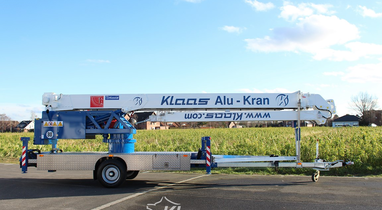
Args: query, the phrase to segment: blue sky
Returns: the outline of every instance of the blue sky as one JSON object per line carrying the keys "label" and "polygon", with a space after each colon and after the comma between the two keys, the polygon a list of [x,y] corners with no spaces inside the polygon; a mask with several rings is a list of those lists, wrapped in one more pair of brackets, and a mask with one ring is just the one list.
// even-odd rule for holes
{"label": "blue sky", "polygon": [[321,94],[324,98],[336,100],[338,115],[354,113],[350,108],[351,97],[361,92],[366,92],[379,98],[379,109],[382,105],[382,1],[330,0],[326,1],[206,0],[176,0],[104,1],[12,1],[0,0],[0,114],[6,114],[14,120],[30,119],[31,110],[38,113],[42,110],[41,97],[44,92],[52,92],[68,94],[161,93],[205,93],[274,92],[293,92],[298,91]]}

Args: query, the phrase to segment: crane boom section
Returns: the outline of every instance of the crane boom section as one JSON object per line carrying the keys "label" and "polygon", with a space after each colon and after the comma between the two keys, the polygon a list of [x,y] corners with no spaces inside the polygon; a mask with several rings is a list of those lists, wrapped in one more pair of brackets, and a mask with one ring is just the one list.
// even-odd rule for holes
{"label": "crane boom section", "polygon": [[[195,112],[175,112],[163,111],[165,112],[160,112],[156,115],[151,115],[148,121],[169,122],[205,122],[228,121],[233,121],[237,122],[242,121],[298,121],[298,111],[232,111],[226,112],[220,111],[211,111],[203,112],[205,111]],[[320,125],[325,123],[326,119],[323,112],[316,110],[305,110],[300,112],[300,120],[309,121],[314,121]]]}
{"label": "crane boom section", "polygon": [[205,110],[250,109],[295,109],[299,108],[299,101],[301,109],[317,108],[326,111],[335,112],[334,102],[327,101],[317,94],[302,94],[300,91],[292,93],[256,93],[206,94],[129,94],[89,95],[91,94],[70,95],[50,93],[45,93],[42,98],[42,104],[45,105],[47,110],[56,111],[89,110],[113,110],[120,109],[125,113],[133,111],[144,110]]}

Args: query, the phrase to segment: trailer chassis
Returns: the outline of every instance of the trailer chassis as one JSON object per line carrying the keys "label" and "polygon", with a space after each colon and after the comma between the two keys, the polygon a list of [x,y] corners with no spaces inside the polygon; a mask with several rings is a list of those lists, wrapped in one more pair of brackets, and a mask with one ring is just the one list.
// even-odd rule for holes
{"label": "trailer chassis", "polygon": [[[175,171],[187,171],[194,167],[206,167],[206,174],[211,174],[211,169],[216,168],[231,167],[235,168],[239,167],[254,168],[311,168],[316,171],[312,175],[312,181],[316,183],[319,179],[320,171],[328,171],[332,168],[337,168],[353,164],[351,161],[346,162],[342,160],[338,160],[331,162],[327,162],[321,159],[316,158],[314,162],[298,162],[297,156],[249,156],[227,155],[212,155],[210,147],[211,141],[211,137],[202,137],[201,141],[202,145],[198,152],[135,152],[130,154],[101,152],[91,152],[87,153],[81,152],[73,153],[55,152],[42,152],[36,149],[28,150],[28,141],[31,139],[27,137],[22,137],[24,151],[20,163],[23,173],[27,173],[27,166],[33,166],[40,170],[45,170],[52,172],[63,170],[75,171],[76,170],[86,170],[93,171],[93,178],[101,183],[104,187],[118,187],[127,179],[132,179],[136,177],[140,171],[152,170]],[[316,156],[318,157],[318,149]]]}

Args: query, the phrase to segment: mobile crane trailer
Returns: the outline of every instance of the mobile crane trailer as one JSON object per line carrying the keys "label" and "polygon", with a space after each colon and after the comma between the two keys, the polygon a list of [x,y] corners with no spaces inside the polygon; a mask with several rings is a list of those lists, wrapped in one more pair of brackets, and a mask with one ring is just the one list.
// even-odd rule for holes
{"label": "mobile crane trailer", "polygon": [[[23,144],[20,164],[23,173],[27,173],[27,167],[33,166],[40,170],[45,170],[52,172],[59,170],[88,170],[93,171],[93,177],[106,187],[118,187],[127,179],[134,179],[141,170],[188,170],[195,166],[205,166],[207,174],[211,172],[211,168],[218,167],[277,167],[312,168],[317,171],[311,176],[313,181],[317,182],[321,171],[326,171],[332,168],[353,164],[342,160],[330,162],[319,159],[318,150],[318,141],[316,148],[316,158],[314,162],[301,162],[300,146],[300,121],[313,121],[318,124],[323,124],[336,112],[334,100],[324,100],[319,94],[304,94],[299,91],[292,93],[247,93],[225,94],[122,94],[100,95],[69,95],[50,93],[43,94],[42,103],[45,107],[40,120],[36,118],[33,145],[52,145],[51,151],[45,153],[35,149],[28,149],[29,137],[22,137]],[[157,114],[150,116],[149,121],[172,122],[234,121],[293,121],[295,126],[296,156],[248,156],[212,155],[210,145],[211,137],[202,137],[201,148],[198,152],[136,152],[134,146],[136,141],[132,136],[137,132],[132,123],[127,120],[125,116],[138,111],[153,111]],[[57,147],[58,139],[94,139],[96,135],[103,135],[103,142],[110,144],[108,152],[64,152]]]}

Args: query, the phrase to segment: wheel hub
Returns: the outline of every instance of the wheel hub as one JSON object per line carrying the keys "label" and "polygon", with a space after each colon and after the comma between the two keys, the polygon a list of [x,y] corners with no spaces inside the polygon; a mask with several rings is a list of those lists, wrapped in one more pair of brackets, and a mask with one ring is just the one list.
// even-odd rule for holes
{"label": "wheel hub", "polygon": [[116,167],[115,167],[109,166],[111,167],[104,168],[102,175],[104,179],[107,183],[113,183],[117,181],[118,181],[118,180],[120,176],[120,172],[118,168]]}

